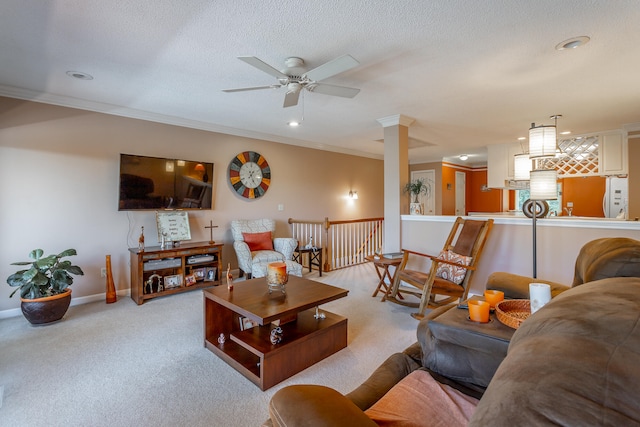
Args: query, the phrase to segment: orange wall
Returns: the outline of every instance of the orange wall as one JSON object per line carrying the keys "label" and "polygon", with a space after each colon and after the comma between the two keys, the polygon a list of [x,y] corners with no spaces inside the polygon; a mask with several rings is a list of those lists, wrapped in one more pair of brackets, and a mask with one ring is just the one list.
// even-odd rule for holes
{"label": "orange wall", "polygon": [[[567,207],[567,202],[573,202],[572,216],[604,217],[602,203],[605,191],[605,185],[606,181],[605,177],[595,176],[593,177],[565,178],[558,180],[562,185],[562,204],[563,212],[558,212],[558,215],[568,215],[563,209]],[[515,209],[515,191],[509,190],[509,209]]]}
{"label": "orange wall", "polygon": [[[596,176],[592,177],[570,178],[561,179],[563,192],[562,197],[563,211],[568,202],[573,202],[573,208],[572,215],[577,216],[604,217],[602,202],[604,196],[606,181],[605,177]],[[562,215],[566,215],[565,211]]]}
{"label": "orange wall", "polygon": [[467,174],[468,183],[467,184],[467,212],[498,212],[502,211],[502,190],[494,189],[483,191],[482,188],[487,185],[487,169],[475,170]]}
{"label": "orange wall", "polygon": [[442,170],[442,185],[441,189],[442,197],[442,215],[455,215],[455,172],[460,169],[453,167],[443,165]]}
{"label": "orange wall", "polygon": [[487,171],[485,168],[476,170],[449,164],[443,164],[442,169],[442,185],[441,189],[442,197],[442,215],[455,215],[455,172],[464,172],[466,175],[466,193],[465,197],[466,211],[464,214],[471,212],[500,212],[502,209],[501,203],[502,199],[502,191],[494,189],[487,191],[482,191],[483,186],[487,185]]}

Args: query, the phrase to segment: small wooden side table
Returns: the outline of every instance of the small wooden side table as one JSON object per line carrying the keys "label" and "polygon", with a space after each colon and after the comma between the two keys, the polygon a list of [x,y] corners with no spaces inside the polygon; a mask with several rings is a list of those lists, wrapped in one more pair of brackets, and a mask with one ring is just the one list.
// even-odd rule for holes
{"label": "small wooden side table", "polygon": [[[398,267],[402,261],[402,257],[387,258],[383,255],[379,256],[370,255],[365,257],[366,259],[374,264],[379,281],[372,297],[375,297],[379,292],[383,292],[384,294],[381,301],[385,301],[393,284],[396,272]],[[390,266],[394,266],[394,272],[392,276],[389,271]],[[404,299],[402,295],[398,294],[398,299]],[[389,279],[389,285],[386,283],[385,279]]]}
{"label": "small wooden side table", "polygon": [[298,247],[294,251],[293,256],[293,260],[299,263],[304,266],[302,259],[303,254],[308,254],[308,263],[309,272],[312,272],[312,267],[317,265],[319,273],[319,277],[322,277],[322,265],[323,255],[322,257],[323,247],[306,248],[302,248]]}

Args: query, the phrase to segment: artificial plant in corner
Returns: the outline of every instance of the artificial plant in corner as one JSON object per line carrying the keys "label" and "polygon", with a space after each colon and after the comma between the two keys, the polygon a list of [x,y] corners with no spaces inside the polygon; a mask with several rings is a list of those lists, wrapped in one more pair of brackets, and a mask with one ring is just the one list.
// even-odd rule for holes
{"label": "artificial plant in corner", "polygon": [[62,258],[77,255],[76,249],[68,249],[58,254],[54,254],[43,257],[44,253],[43,249],[35,249],[29,253],[30,261],[16,262],[10,265],[26,266],[30,265],[28,269],[19,270],[7,278],[7,283],[11,286],[17,288],[10,294],[11,298],[19,289],[21,300],[21,309],[26,318],[33,324],[44,324],[59,320],[63,317],[70,304],[71,294],[69,287],[73,282],[72,275],[85,275],[81,268]]}

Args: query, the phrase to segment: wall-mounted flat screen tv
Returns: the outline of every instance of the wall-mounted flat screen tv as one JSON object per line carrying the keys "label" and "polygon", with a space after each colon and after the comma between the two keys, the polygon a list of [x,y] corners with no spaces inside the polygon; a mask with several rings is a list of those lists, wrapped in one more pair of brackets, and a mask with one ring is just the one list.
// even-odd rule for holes
{"label": "wall-mounted flat screen tv", "polygon": [[120,154],[119,210],[198,209],[212,209],[212,185],[214,164],[201,161],[149,157],[129,154]]}

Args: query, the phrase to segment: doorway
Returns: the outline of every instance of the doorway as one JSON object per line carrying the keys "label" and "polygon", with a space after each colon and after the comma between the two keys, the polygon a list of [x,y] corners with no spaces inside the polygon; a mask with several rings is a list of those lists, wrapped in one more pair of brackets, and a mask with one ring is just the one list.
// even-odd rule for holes
{"label": "doorway", "polygon": [[455,173],[455,216],[466,216],[466,173],[457,171]]}
{"label": "doorway", "polygon": [[420,203],[423,203],[424,207],[423,215],[435,215],[435,170],[431,169],[432,170],[412,171],[411,174],[411,181],[419,179],[423,179],[425,183],[430,184],[431,190],[427,195],[420,194],[418,199]]}

